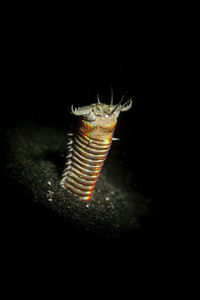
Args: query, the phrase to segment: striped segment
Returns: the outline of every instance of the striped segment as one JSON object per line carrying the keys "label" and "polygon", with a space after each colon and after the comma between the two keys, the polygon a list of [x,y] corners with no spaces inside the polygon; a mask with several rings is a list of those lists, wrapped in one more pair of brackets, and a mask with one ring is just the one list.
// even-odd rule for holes
{"label": "striped segment", "polygon": [[112,138],[109,140],[97,140],[90,138],[84,134],[79,130],[78,133],[68,142],[69,148],[69,152],[68,159],[61,184],[64,188],[68,188],[71,192],[79,196],[81,199],[86,201],[90,199],[92,192],[94,188],[102,167],[110,148],[112,142]]}

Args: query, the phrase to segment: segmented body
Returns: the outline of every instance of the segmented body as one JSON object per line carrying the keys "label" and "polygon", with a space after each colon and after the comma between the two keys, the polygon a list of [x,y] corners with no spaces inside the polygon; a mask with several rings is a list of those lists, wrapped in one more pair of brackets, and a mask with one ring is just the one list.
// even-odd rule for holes
{"label": "segmented body", "polygon": [[109,151],[112,141],[112,134],[110,139],[104,140],[91,138],[79,130],[71,140],[71,146],[69,149],[70,156],[68,161],[68,165],[64,173],[65,179],[63,183],[64,187],[68,188],[71,192],[79,196],[83,200],[89,200],[99,175],[105,159]]}
{"label": "segmented body", "polygon": [[81,200],[89,201],[102,167],[109,151],[112,141],[113,135],[116,125],[118,116],[120,111],[127,110],[127,106],[116,105],[116,106],[97,103],[79,110],[71,111],[80,117],[77,129],[70,139],[69,138],[68,147],[69,155],[66,157],[68,158],[61,182],[61,185],[69,190],[74,194],[80,197]]}

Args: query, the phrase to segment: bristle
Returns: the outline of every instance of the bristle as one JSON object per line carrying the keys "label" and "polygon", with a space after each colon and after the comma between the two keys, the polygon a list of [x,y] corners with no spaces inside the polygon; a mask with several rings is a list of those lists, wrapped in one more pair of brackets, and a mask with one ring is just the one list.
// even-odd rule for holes
{"label": "bristle", "polygon": [[70,139],[67,143],[67,145],[71,145],[73,142],[72,138],[71,141]]}

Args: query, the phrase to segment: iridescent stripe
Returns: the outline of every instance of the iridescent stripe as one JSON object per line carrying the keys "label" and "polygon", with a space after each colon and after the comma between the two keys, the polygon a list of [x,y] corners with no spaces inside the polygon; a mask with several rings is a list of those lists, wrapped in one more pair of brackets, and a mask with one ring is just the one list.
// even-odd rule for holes
{"label": "iridescent stripe", "polygon": [[112,139],[104,141],[89,138],[79,132],[74,138],[72,143],[70,152],[73,156],[69,157],[68,166],[65,173],[64,183],[62,184],[67,188],[73,193],[81,197],[81,199],[86,201],[90,199],[92,192],[94,188],[100,172],[111,145]]}

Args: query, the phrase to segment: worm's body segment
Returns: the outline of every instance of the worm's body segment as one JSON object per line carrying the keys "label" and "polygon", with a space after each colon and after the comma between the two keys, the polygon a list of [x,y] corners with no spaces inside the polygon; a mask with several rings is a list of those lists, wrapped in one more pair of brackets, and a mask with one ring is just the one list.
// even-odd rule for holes
{"label": "worm's body segment", "polygon": [[80,117],[77,129],[73,136],[70,139],[68,143],[69,149],[69,153],[68,158],[61,182],[61,185],[69,190],[74,194],[79,196],[81,199],[86,201],[90,199],[92,192],[94,188],[102,167],[110,148],[112,141],[114,131],[120,111],[126,111],[131,107],[132,101],[130,100],[122,106],[120,103],[117,105],[108,105],[100,103],[94,104],[74,110],[72,105],[72,113]]}

